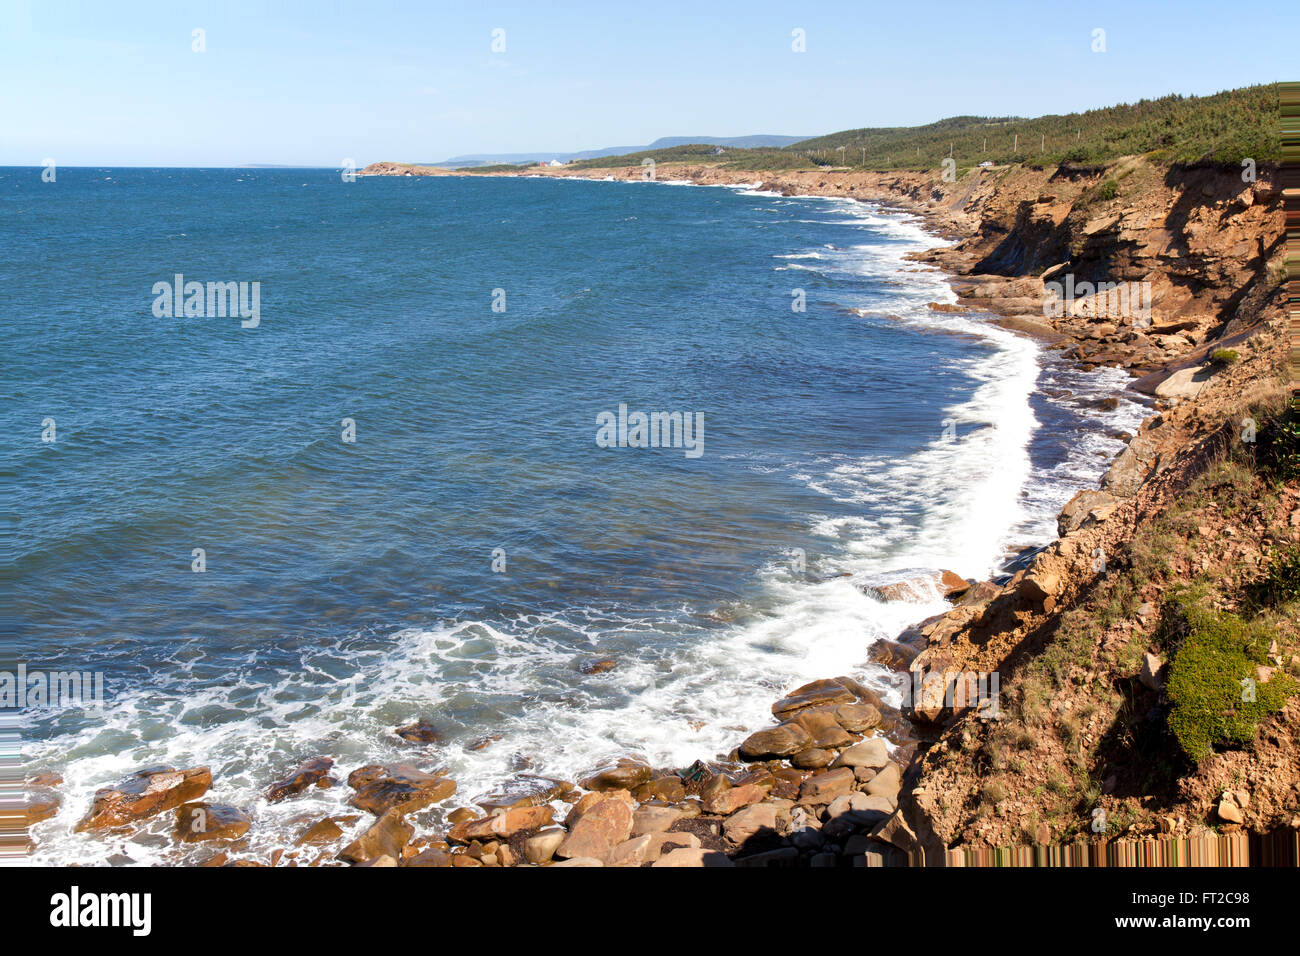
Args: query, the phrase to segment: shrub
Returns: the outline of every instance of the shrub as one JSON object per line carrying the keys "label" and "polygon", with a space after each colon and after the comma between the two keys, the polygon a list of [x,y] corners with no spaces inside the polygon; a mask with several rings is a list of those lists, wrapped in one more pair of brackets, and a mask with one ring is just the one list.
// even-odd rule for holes
{"label": "shrub", "polygon": [[1300,478],[1300,408],[1294,399],[1285,411],[1266,419],[1258,431],[1258,461],[1262,469],[1284,482]]}
{"label": "shrub", "polygon": [[1211,360],[1217,364],[1224,365],[1230,365],[1238,361],[1239,357],[1238,353],[1232,349],[1217,349],[1211,355]]}
{"label": "shrub", "polygon": [[1256,666],[1268,663],[1267,653],[1274,632],[1264,624],[1247,622],[1233,614],[1206,608],[1201,594],[1187,589],[1174,599],[1173,613],[1166,617],[1176,649],[1170,664],[1166,693],[1172,705],[1167,724],[1186,756],[1198,763],[1211,755],[1215,746],[1246,745],[1254,739],[1260,721],[1284,707],[1287,698],[1296,688],[1296,682],[1278,670],[1267,683],[1258,683]]}
{"label": "shrub", "polygon": [[1300,599],[1300,546],[1293,545],[1276,549],[1271,553],[1269,562],[1262,577],[1250,587],[1250,596],[1256,604],[1269,606],[1288,603]]}

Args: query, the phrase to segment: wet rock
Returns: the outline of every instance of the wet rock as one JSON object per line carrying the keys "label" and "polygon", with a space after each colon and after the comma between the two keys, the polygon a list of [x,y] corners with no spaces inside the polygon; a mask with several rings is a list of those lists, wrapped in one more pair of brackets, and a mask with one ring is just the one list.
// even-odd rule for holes
{"label": "wet rock", "polygon": [[489,816],[456,824],[448,833],[447,840],[458,843],[468,843],[474,840],[507,839],[518,833],[551,825],[554,821],[554,812],[549,805],[525,806],[501,810]]}
{"label": "wet rock", "polygon": [[403,849],[410,840],[415,829],[405,821],[398,810],[388,810],[364,833],[341,851],[338,855],[339,859],[356,864],[361,864],[386,855],[396,860],[401,858]]}
{"label": "wet rock", "polygon": [[560,798],[563,794],[572,789],[572,785],[564,781],[532,774],[519,774],[497,789],[479,797],[474,802],[484,810],[490,812],[500,809],[521,806],[538,806]]}
{"label": "wet rock", "polygon": [[199,767],[180,771],[170,768],[151,768],[133,773],[115,786],[100,789],[95,793],[90,811],[76,826],[76,831],[95,830],[119,827],[148,818],[201,797],[212,785],[212,777],[208,767]]}
{"label": "wet rock", "polygon": [[32,786],[25,791],[25,826],[29,826],[56,815],[62,804],[61,798],[52,788],[41,786]]}
{"label": "wet rock", "polygon": [[686,790],[680,778],[675,776],[665,776],[653,780],[638,787],[632,793],[638,802],[657,800],[667,803],[675,803],[684,799],[686,795]]}
{"label": "wet rock", "polygon": [[805,711],[796,716],[793,721],[803,727],[811,737],[811,747],[823,749],[844,747],[854,742],[855,738],[845,731],[835,718],[833,708],[819,710],[811,710]]}
{"label": "wet rock", "polygon": [[326,817],[309,827],[300,834],[296,842],[298,846],[309,845],[322,845],[335,841],[343,836],[343,831],[338,821],[330,817]]}
{"label": "wet rock", "polygon": [[351,805],[379,816],[394,809],[403,815],[453,796],[457,783],[439,772],[431,774],[420,771],[411,764],[399,763],[389,765],[368,765],[349,774],[348,783],[357,791],[350,801]]}
{"label": "wet rock", "polygon": [[582,814],[554,854],[561,858],[591,857],[603,860],[614,847],[631,837],[632,823],[632,811],[627,802],[610,796],[593,805]]}
{"label": "wet rock", "polygon": [[792,721],[788,721],[777,726],[751,734],[741,745],[739,749],[740,755],[746,759],[759,760],[789,756],[812,747],[812,737],[803,726]]}
{"label": "wet rock", "polygon": [[886,742],[883,738],[875,737],[860,742],[844,750],[832,765],[837,768],[847,768],[866,767],[879,770],[889,764],[888,750]]}
{"label": "wet rock", "polygon": [[274,803],[303,792],[310,787],[318,785],[329,773],[334,764],[333,759],[327,756],[317,756],[304,761],[287,777],[271,785],[264,794],[268,803]]}
{"label": "wet rock", "polygon": [[853,771],[846,767],[815,774],[804,782],[800,790],[799,803],[807,805],[816,805],[829,804],[837,797],[851,792],[855,781]]}
{"label": "wet rock", "polygon": [[1097,490],[1082,490],[1075,494],[1059,513],[1057,522],[1058,534],[1062,537],[1082,527],[1087,527],[1105,520],[1118,506],[1119,500],[1107,491]]}
{"label": "wet rock", "polygon": [[863,703],[846,703],[838,706],[835,711],[835,718],[845,730],[851,733],[858,734],[864,733],[880,723],[881,714],[875,705]]}
{"label": "wet rock", "polygon": [[614,765],[601,768],[579,783],[583,789],[594,791],[604,791],[617,789],[631,790],[649,781],[653,774],[651,768],[643,762],[629,758],[620,758]]}
{"label": "wet rock", "polygon": [[420,719],[410,724],[395,729],[394,733],[399,737],[409,742],[416,743],[435,743],[438,739],[438,733],[434,726],[424,719]]}
{"label": "wet rock", "polygon": [[180,841],[189,843],[216,840],[231,840],[240,838],[250,829],[252,821],[248,814],[234,807],[215,803],[198,802],[185,804],[177,808],[174,835]]}
{"label": "wet rock", "polygon": [[772,712],[778,720],[785,721],[808,708],[856,702],[855,693],[837,679],[822,679],[803,685],[773,705]]}
{"label": "wet rock", "polygon": [[771,804],[761,803],[744,808],[730,817],[723,825],[724,836],[731,842],[738,845],[744,843],[762,832],[775,834],[777,827],[777,808]]}
{"label": "wet rock", "polygon": [[531,863],[540,865],[549,862],[558,848],[565,838],[566,834],[562,828],[544,830],[526,840],[523,847],[524,857]]}
{"label": "wet rock", "polygon": [[881,639],[873,643],[868,650],[868,659],[888,669],[898,672],[906,672],[918,653],[918,649],[898,642],[886,639]]}
{"label": "wet rock", "polygon": [[832,751],[814,748],[798,752],[789,759],[792,765],[800,769],[811,770],[821,769],[829,766],[835,756]]}
{"label": "wet rock", "polygon": [[607,672],[615,668],[618,662],[613,658],[605,657],[583,661],[579,666],[579,671],[585,675],[593,675]]}

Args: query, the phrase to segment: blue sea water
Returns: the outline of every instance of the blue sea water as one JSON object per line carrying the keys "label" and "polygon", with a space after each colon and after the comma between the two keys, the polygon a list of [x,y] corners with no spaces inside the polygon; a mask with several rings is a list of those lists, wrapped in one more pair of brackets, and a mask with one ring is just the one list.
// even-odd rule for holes
{"label": "blue sea water", "polygon": [[[1098,476],[1142,409],[1129,399],[1103,413],[1092,400],[1121,390],[1123,375],[1075,373],[1029,342],[974,317],[934,312],[926,303],[956,301],[941,274],[904,256],[939,243],[908,216],[847,200],[783,197],[749,189],[517,178],[358,178],[320,170],[62,169],[50,184],[35,169],[0,169],[0,281],[6,304],[3,473],[12,515],[5,552],[11,634],[27,667],[103,672],[108,698],[102,710],[30,709],[21,717],[26,766],[65,775],[63,811],[34,829],[35,860],[182,860],[161,823],[103,840],[71,834],[94,789],[141,765],[210,765],[217,780],[210,797],[254,813],[249,854],[262,859],[307,812],[340,810],[345,786],[269,807],[258,794],[302,758],[327,752],[343,770],[397,758],[449,767],[461,793],[425,822],[524,771],[570,777],[619,752],[678,766],[731,749],[783,690],[808,679],[849,672],[892,695],[891,677],[867,664],[868,645],[943,607],[940,601],[881,604],[859,586],[908,568],[949,568],[971,578],[994,574],[1011,550],[1049,539],[1059,504]],[[259,282],[259,318],[156,316],[154,286],[179,274],[196,282]],[[702,417],[702,450],[600,446],[597,417],[620,409]],[[420,717],[437,726],[440,741],[424,748],[395,739],[392,728]],[[618,665],[595,675],[583,665],[606,656]]]}

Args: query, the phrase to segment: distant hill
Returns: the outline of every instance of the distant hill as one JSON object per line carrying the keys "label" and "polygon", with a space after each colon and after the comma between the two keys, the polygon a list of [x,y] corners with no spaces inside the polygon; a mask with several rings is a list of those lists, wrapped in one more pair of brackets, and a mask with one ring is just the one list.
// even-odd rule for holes
{"label": "distant hill", "polygon": [[452,157],[438,162],[416,164],[454,168],[461,168],[488,165],[516,165],[555,160],[566,162],[575,160],[598,159],[652,150],[667,149],[688,144],[704,144],[736,149],[779,148],[802,141],[808,137],[760,134],[736,137],[683,136],[662,137],[647,145],[611,147],[570,153],[542,152],[500,154],[469,154]]}

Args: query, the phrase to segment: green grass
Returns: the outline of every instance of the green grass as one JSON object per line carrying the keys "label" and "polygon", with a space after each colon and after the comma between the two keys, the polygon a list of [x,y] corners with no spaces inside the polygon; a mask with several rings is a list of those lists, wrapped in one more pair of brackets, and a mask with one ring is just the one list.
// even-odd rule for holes
{"label": "green grass", "polygon": [[1211,360],[1217,364],[1225,366],[1236,363],[1239,359],[1239,355],[1237,351],[1232,349],[1217,349],[1211,355]]}
{"label": "green grass", "polygon": [[1258,621],[1247,621],[1234,614],[1209,608],[1204,590],[1186,588],[1172,600],[1164,639],[1174,647],[1166,690],[1171,706],[1167,725],[1184,753],[1197,764],[1210,756],[1216,747],[1249,744],[1254,740],[1259,722],[1282,709],[1288,696],[1296,691],[1296,683],[1278,670],[1267,683],[1258,683],[1256,666],[1269,664],[1267,653],[1274,636],[1273,629]]}

